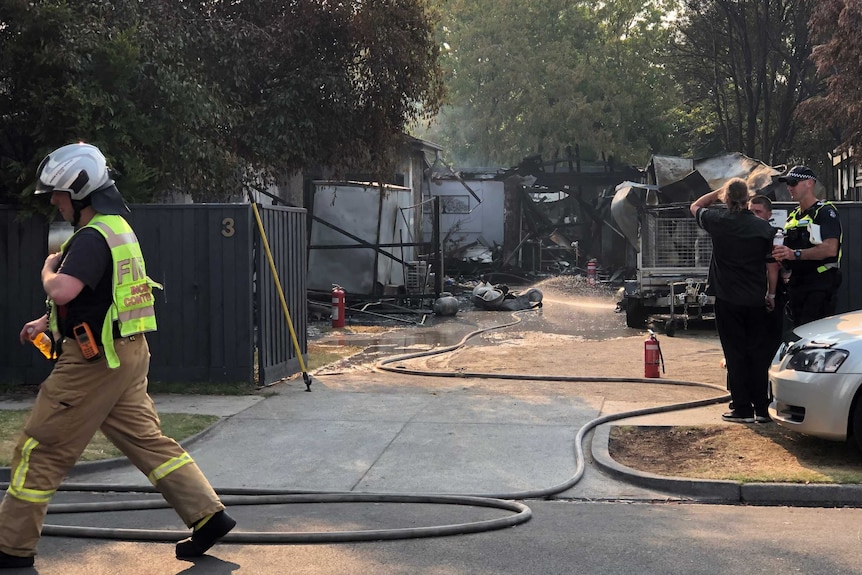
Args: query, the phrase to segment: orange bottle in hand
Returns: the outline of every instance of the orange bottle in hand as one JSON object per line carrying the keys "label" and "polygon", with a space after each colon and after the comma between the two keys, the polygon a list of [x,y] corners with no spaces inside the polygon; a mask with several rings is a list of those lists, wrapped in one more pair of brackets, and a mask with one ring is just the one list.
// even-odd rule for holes
{"label": "orange bottle in hand", "polygon": [[52,353],[52,342],[49,336],[44,332],[37,332],[31,337],[31,341],[38,350],[48,359],[55,359]]}

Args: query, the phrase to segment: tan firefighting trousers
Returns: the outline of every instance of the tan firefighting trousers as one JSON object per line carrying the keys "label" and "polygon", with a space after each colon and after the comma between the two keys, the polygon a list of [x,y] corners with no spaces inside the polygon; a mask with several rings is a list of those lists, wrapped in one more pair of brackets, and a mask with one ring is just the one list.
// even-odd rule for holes
{"label": "tan firefighting trousers", "polygon": [[34,406],[15,450],[11,468],[10,485],[0,505],[0,551],[15,556],[31,556],[35,554],[48,504],[66,474],[76,462],[96,431],[100,429],[149,479],[189,527],[201,519],[224,508],[217,495],[188,453],[172,439],[163,435],[153,402],[147,393],[147,377],[150,355],[145,336],[117,339],[114,343],[122,365],[110,370],[104,358],[91,363],[84,359],[76,342],[71,339],[64,340],[62,353],[49,377],[42,383]]}

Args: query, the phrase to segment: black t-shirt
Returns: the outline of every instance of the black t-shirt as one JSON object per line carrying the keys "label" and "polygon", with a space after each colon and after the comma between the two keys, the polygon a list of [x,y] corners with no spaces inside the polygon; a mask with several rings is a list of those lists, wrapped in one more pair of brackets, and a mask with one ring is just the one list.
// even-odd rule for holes
{"label": "black t-shirt", "polygon": [[710,283],[714,288],[716,297],[737,305],[755,307],[764,307],[767,288],[766,257],[771,251],[775,229],[767,222],[759,218],[748,210],[734,212],[724,209],[699,208],[696,215],[697,224],[711,235],[713,246],[713,253],[709,270]]}
{"label": "black t-shirt", "polygon": [[103,236],[95,229],[85,228],[76,233],[64,254],[58,272],[78,279],[83,282],[84,286],[79,295],[67,304],[58,307],[58,324],[61,335],[73,337],[72,328],[82,322],[87,322],[95,338],[99,340],[105,316],[112,301],[112,288],[111,273],[113,268],[110,250]]}

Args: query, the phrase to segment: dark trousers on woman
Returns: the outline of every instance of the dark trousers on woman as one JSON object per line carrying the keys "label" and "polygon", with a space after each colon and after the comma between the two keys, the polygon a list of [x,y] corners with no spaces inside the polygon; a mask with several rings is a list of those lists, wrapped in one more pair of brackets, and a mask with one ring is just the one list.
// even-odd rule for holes
{"label": "dark trousers on woman", "polygon": [[775,351],[767,336],[767,314],[765,306],[742,306],[717,298],[715,303],[716,325],[726,362],[728,386],[731,395],[733,408],[740,416],[767,415],[767,408],[769,404],[768,391],[768,381],[764,377]]}

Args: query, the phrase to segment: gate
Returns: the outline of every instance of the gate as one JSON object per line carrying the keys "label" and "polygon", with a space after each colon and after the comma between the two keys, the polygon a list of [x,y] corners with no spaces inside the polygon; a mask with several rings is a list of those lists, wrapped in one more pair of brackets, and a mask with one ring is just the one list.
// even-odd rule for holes
{"label": "gate", "polygon": [[[306,209],[278,206],[259,206],[259,212],[267,238],[301,352],[307,360],[307,318],[306,273],[307,266],[306,213]],[[299,371],[299,360],[296,353],[268,260],[259,235],[255,234],[256,305],[259,379],[262,384],[271,383]]]}

